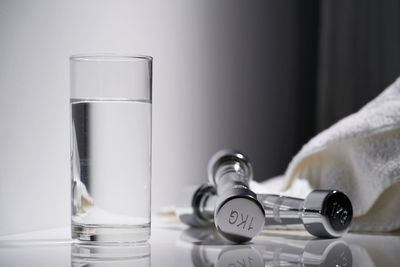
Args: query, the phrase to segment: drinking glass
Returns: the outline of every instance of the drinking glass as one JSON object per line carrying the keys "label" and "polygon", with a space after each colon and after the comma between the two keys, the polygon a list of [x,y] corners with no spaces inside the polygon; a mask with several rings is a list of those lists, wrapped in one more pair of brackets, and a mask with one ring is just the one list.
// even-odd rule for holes
{"label": "drinking glass", "polygon": [[72,198],[71,225],[73,238],[82,241],[113,243],[147,241],[150,235],[151,162],[152,72],[152,58],[147,56],[85,55],[70,56],[70,67],[71,89],[70,94],[71,116],[71,191]]}

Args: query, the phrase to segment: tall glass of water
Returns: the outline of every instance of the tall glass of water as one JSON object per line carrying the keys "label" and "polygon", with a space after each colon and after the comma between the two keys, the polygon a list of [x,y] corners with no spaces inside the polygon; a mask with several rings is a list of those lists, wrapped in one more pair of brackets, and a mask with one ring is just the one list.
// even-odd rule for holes
{"label": "tall glass of water", "polygon": [[70,94],[71,112],[71,172],[72,216],[71,220],[72,236],[76,240],[103,243],[139,242],[148,240],[150,234],[151,162],[151,128],[152,96],[152,58],[148,56],[81,55],[74,55],[70,59],[71,90]]}

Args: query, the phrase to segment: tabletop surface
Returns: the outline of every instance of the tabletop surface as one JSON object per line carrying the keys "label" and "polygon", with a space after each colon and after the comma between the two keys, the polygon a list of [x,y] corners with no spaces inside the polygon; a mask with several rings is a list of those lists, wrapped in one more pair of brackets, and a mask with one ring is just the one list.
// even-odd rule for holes
{"label": "tabletop surface", "polygon": [[178,222],[163,222],[159,221],[152,224],[152,236],[148,242],[131,246],[94,246],[75,243],[70,240],[68,228],[57,229],[6,236],[0,236],[0,266],[136,266],[140,267],[163,266],[257,266],[400,266],[400,237],[399,233],[390,234],[350,233],[339,239],[315,239],[306,232],[297,230],[266,230],[259,236],[249,243],[238,245],[229,243],[223,240],[211,229],[188,228]]}

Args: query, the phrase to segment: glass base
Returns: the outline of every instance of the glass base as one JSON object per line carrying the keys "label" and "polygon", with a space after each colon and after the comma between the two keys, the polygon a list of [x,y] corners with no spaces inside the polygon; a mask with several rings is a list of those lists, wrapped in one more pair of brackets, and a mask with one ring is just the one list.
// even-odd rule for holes
{"label": "glass base", "polygon": [[[98,263],[112,261],[129,261],[134,264],[131,266],[138,266],[134,263],[140,263],[142,259],[145,262],[149,261],[150,253],[150,244],[147,242],[142,242],[130,244],[118,245],[105,245],[91,244],[83,243],[78,241],[73,243],[71,249],[71,254],[73,266],[86,266],[87,263]],[[141,266],[148,266],[142,264]],[[93,266],[97,266],[96,264]]]}
{"label": "glass base", "polygon": [[83,242],[90,242],[90,244],[102,244],[125,243],[130,243],[143,242],[147,241],[150,237],[150,223],[139,225],[130,226],[122,225],[88,225],[72,224],[71,230],[73,239]]}

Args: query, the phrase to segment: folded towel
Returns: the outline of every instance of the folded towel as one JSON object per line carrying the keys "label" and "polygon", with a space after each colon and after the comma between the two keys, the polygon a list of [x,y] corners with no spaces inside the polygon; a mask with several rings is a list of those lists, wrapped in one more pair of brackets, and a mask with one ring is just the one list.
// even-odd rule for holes
{"label": "folded towel", "polygon": [[252,183],[253,190],[260,192],[268,192],[272,191],[299,197],[305,197],[313,188],[330,189],[338,189],[346,193],[353,203],[354,215],[352,230],[363,231],[390,231],[400,228],[400,78],[376,98],[357,112],[341,120],[309,141],[292,160],[284,176],[269,180],[261,184]]}

